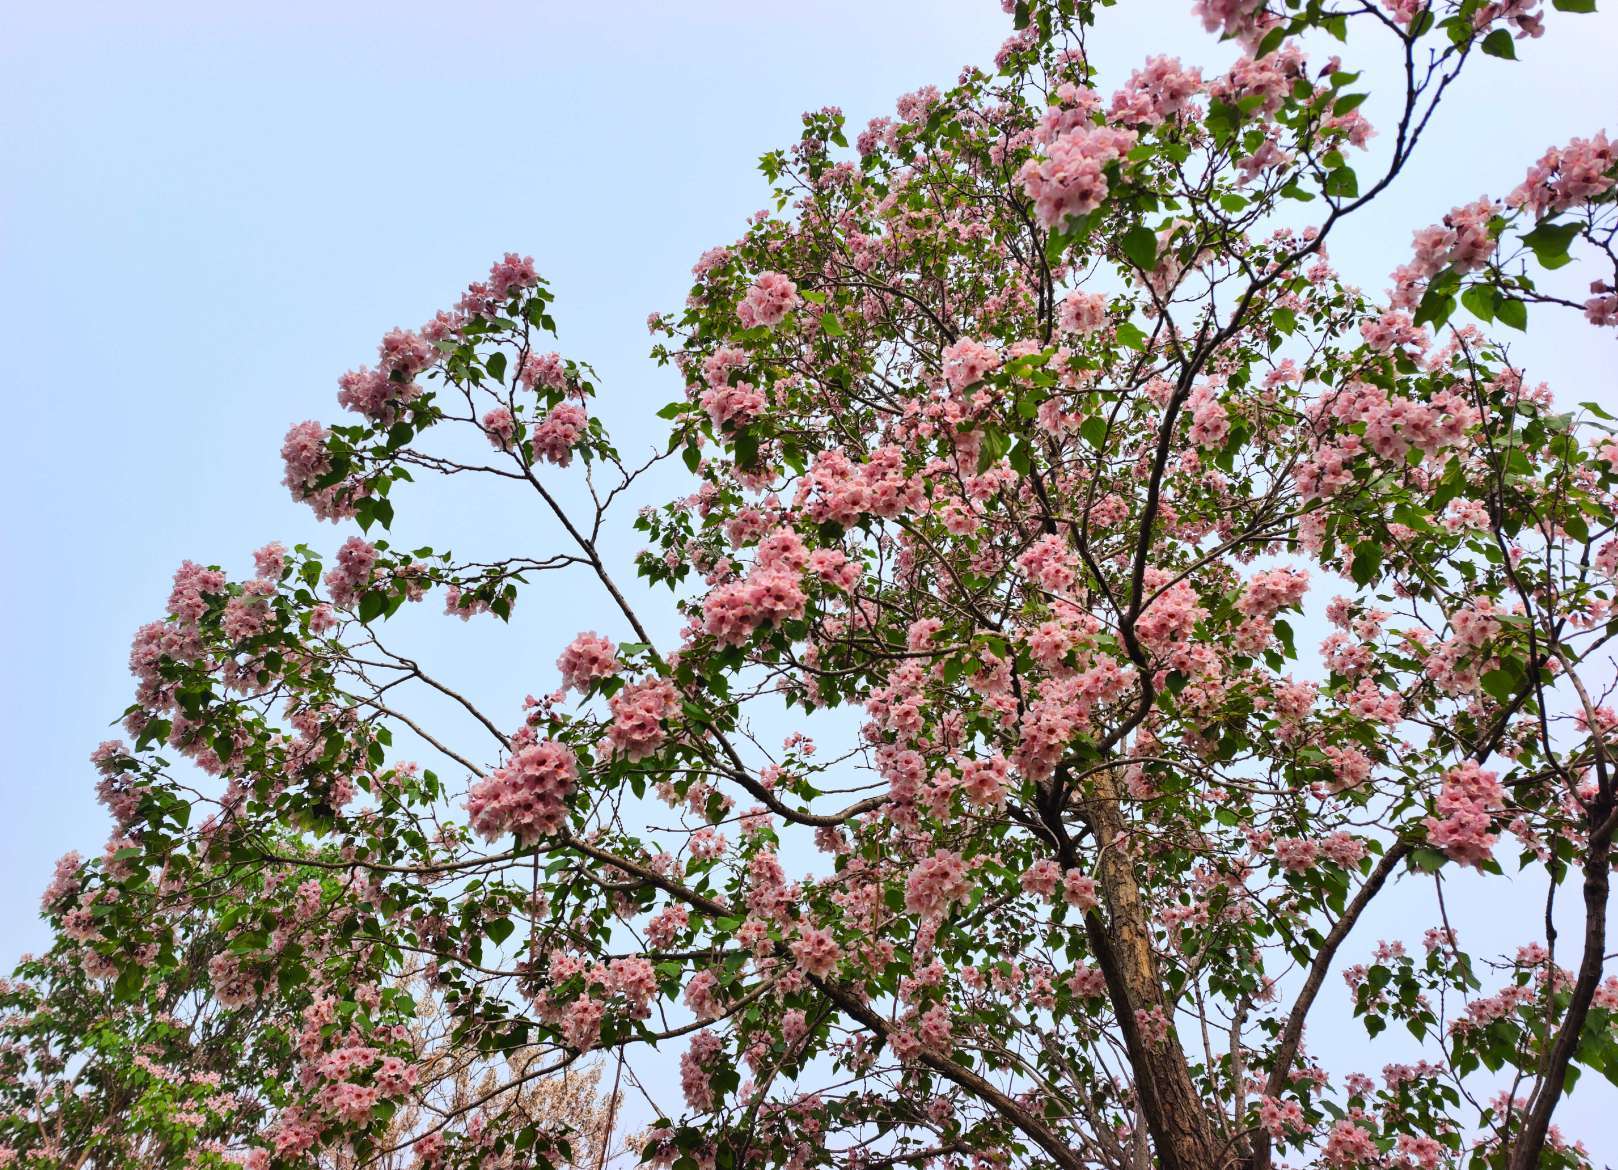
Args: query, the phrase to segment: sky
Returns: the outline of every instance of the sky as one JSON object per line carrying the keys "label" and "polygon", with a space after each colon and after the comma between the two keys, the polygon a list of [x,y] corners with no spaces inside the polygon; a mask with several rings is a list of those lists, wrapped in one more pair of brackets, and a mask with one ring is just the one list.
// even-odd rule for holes
{"label": "sky", "polygon": [[[655,409],[680,394],[677,376],[647,360],[646,313],[679,307],[697,254],[734,237],[768,195],[756,157],[795,139],[800,111],[837,103],[856,129],[920,84],[948,85],[964,63],[987,63],[1010,27],[994,0],[815,0],[769,5],[713,0],[600,4],[285,1],[271,6],[82,2],[7,6],[0,18],[0,315],[14,338],[0,377],[10,443],[0,467],[7,563],[0,580],[0,725],[6,817],[0,823],[0,969],[48,940],[35,908],[53,861],[68,849],[97,852],[107,832],[86,759],[132,697],[126,662],[130,633],[160,613],[173,569],[186,557],[245,572],[250,551],[271,539],[335,547],[345,533],[320,525],[280,487],[279,441],[293,421],[336,418],[335,376],[371,358],[383,331],[425,321],[507,249],[533,255],[556,291],[563,349],[601,372],[599,408],[628,452],[655,441]],[[1376,291],[1408,253],[1410,233],[1458,203],[1510,189],[1545,146],[1594,131],[1618,108],[1616,9],[1591,17],[1549,12],[1545,37],[1519,46],[1520,63],[1484,61],[1454,89],[1423,153],[1371,217],[1346,223],[1331,252],[1347,276]],[[516,648],[543,669],[526,678],[484,668],[473,682],[516,722],[520,695],[550,689],[555,651],[576,630],[615,621],[594,600],[569,594],[504,629],[465,627],[457,663]],[[1185,0],[1131,0],[1105,13],[1091,44],[1106,85],[1117,85],[1150,52],[1173,52],[1217,70],[1234,55],[1201,31]],[[1516,356],[1563,398],[1618,404],[1612,343],[1567,320],[1535,320]],[[530,520],[449,492],[412,515],[422,534],[461,550],[508,547]]]}

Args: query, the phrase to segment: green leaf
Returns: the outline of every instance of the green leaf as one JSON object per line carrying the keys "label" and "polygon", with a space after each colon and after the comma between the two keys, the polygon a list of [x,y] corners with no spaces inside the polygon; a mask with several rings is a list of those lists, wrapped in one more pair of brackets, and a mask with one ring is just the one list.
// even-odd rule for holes
{"label": "green leaf", "polygon": [[1505,668],[1498,668],[1485,673],[1480,680],[1485,692],[1502,704],[1509,704],[1517,693],[1524,678],[1519,671]]}
{"label": "green leaf", "polygon": [[1119,324],[1116,328],[1116,336],[1121,345],[1139,351],[1144,351],[1147,346],[1147,335],[1131,322],[1126,321]]}
{"label": "green leaf", "polygon": [[359,617],[362,622],[368,622],[375,619],[384,611],[387,601],[387,595],[381,591],[369,591],[361,597],[359,608]]}
{"label": "green leaf", "polygon": [[1453,312],[1455,305],[1455,298],[1447,293],[1441,287],[1434,285],[1425,293],[1414,317],[1414,323],[1418,325],[1431,322],[1435,327],[1442,326]]}
{"label": "green leaf", "polygon": [[1325,177],[1322,190],[1327,197],[1348,198],[1355,198],[1359,192],[1357,177],[1354,171],[1346,166],[1342,166],[1330,171]]}
{"label": "green leaf", "polygon": [[1556,10],[1565,12],[1586,14],[1596,12],[1596,0],[1552,0],[1553,6]]}
{"label": "green leaf", "polygon": [[1513,38],[1505,28],[1498,28],[1485,37],[1481,45],[1482,51],[1487,55],[1510,60],[1516,60]]}
{"label": "green leaf", "polygon": [[1551,223],[1540,223],[1532,230],[1522,236],[1522,242],[1532,249],[1538,262],[1547,269],[1558,268],[1570,262],[1569,250],[1572,242],[1579,233],[1580,225],[1576,223],[1559,224]]}
{"label": "green leaf", "polygon": [[507,363],[506,355],[500,351],[496,351],[488,357],[485,363],[486,368],[491,376],[497,381],[503,382]]}
{"label": "green leaf", "polygon": [[1501,298],[1495,306],[1496,316],[1500,322],[1520,331],[1525,331],[1527,322],[1526,306],[1523,301],[1512,298]]}
{"label": "green leaf", "polygon": [[1215,98],[1210,101],[1209,112],[1204,121],[1205,125],[1214,136],[1216,142],[1222,145],[1229,140],[1242,116],[1240,110],[1235,106]]}
{"label": "green leaf", "polygon": [[1091,446],[1099,450],[1103,447],[1107,430],[1106,420],[1098,415],[1092,415],[1084,420],[1080,427],[1080,433]]}
{"label": "green leaf", "polygon": [[1494,309],[1495,291],[1488,285],[1471,285],[1463,291],[1460,298],[1461,302],[1473,315],[1486,322],[1494,320]]}
{"label": "green leaf", "polygon": [[497,945],[504,942],[506,938],[510,936],[514,928],[513,924],[509,918],[499,918],[486,923],[485,930],[489,938]]}
{"label": "green leaf", "polygon": [[1377,542],[1367,540],[1356,545],[1351,568],[1351,576],[1356,584],[1362,586],[1368,585],[1377,578],[1382,563],[1382,548]]}
{"label": "green leaf", "polygon": [[1124,234],[1120,243],[1121,249],[1131,262],[1144,271],[1150,271],[1156,267],[1157,259],[1157,236],[1143,225],[1137,225]]}
{"label": "green leaf", "polygon": [[1412,850],[1409,861],[1410,867],[1420,872],[1433,873],[1443,866],[1447,859],[1446,854],[1425,845]]}

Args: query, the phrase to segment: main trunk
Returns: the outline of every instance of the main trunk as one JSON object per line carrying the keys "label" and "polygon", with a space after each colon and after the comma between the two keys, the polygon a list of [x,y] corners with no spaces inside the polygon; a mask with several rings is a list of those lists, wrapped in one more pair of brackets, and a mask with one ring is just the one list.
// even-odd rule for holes
{"label": "main trunk", "polygon": [[[1166,1001],[1151,941],[1151,915],[1142,897],[1128,848],[1117,780],[1104,770],[1089,777],[1093,786],[1083,814],[1094,836],[1098,854],[1098,876],[1106,912],[1104,920],[1096,911],[1086,915],[1086,929],[1107,983],[1109,994],[1122,1027],[1140,1103],[1161,1170],[1220,1170],[1226,1159],[1195,1086]],[[1138,1021],[1136,1013],[1157,1013],[1169,1024],[1161,1037],[1151,1037]]]}

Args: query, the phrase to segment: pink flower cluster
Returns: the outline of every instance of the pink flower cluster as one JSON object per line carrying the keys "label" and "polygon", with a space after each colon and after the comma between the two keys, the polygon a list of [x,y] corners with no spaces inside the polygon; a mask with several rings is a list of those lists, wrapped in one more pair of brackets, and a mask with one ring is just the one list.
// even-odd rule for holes
{"label": "pink flower cluster", "polygon": [[1077,579],[1077,556],[1069,548],[1061,534],[1050,533],[1037,540],[1017,558],[1017,566],[1036,584],[1043,589],[1060,593],[1070,590]]}
{"label": "pink flower cluster", "polygon": [[79,891],[78,871],[83,859],[77,852],[69,852],[61,857],[55,864],[52,880],[43,893],[41,899],[41,908],[48,911],[57,907],[69,897]]}
{"label": "pink flower cluster", "polygon": [[1229,433],[1230,427],[1227,409],[1217,398],[1213,384],[1203,383],[1195,387],[1186,400],[1191,412],[1191,424],[1189,435],[1191,442],[1206,451],[1222,448]]}
{"label": "pink flower cluster", "polygon": [[840,451],[830,450],[820,452],[796,489],[795,504],[814,524],[835,523],[845,528],[854,526],[863,515],[871,514],[890,519],[921,507],[926,497],[919,479],[905,475],[902,450],[890,444],[873,451],[865,464],[856,464]]}
{"label": "pink flower cluster", "polygon": [[1058,325],[1063,332],[1082,336],[1098,332],[1106,322],[1107,301],[1104,295],[1092,293],[1076,292],[1065,297],[1059,306]]}
{"label": "pink flower cluster", "polygon": [[1603,130],[1588,139],[1575,138],[1564,147],[1551,149],[1529,170],[1523,182],[1506,197],[1507,204],[1527,210],[1538,218],[1564,211],[1607,192],[1618,182],[1618,152]]}
{"label": "pink flower cluster", "polygon": [[1200,16],[1206,31],[1219,33],[1223,37],[1239,40],[1243,45],[1252,48],[1257,46],[1263,30],[1275,20],[1268,15],[1262,0],[1195,0],[1193,11]]}
{"label": "pink flower cluster", "polygon": [[1391,294],[1392,305],[1400,309],[1414,309],[1419,305],[1427,280],[1446,268],[1462,273],[1472,272],[1484,267],[1496,246],[1489,227],[1496,210],[1490,200],[1484,198],[1451,210],[1441,224],[1420,229],[1413,234],[1413,260],[1393,271],[1394,287]]}
{"label": "pink flower cluster", "polygon": [[940,850],[916,863],[907,880],[904,902],[907,911],[928,918],[943,914],[953,903],[965,900],[971,892],[972,887],[966,862],[957,853],[947,850]]}
{"label": "pink flower cluster", "polygon": [[557,833],[565,823],[568,799],[577,776],[577,759],[571,748],[561,743],[546,740],[518,749],[504,766],[472,786],[467,804],[472,827],[486,839],[492,840],[512,832],[522,844],[531,844],[544,835]]}
{"label": "pink flower cluster", "polygon": [[804,615],[807,598],[800,584],[801,574],[784,564],[766,563],[762,557],[760,564],[743,579],[718,586],[703,601],[703,631],[726,645],[742,645],[761,627],[799,618]]}
{"label": "pink flower cluster", "polygon": [[1282,609],[1299,604],[1308,590],[1308,576],[1306,572],[1288,568],[1278,568],[1258,573],[1250,580],[1236,604],[1236,610],[1250,618],[1270,618]]}
{"label": "pink flower cluster", "polygon": [[762,273],[749,289],[737,308],[738,316],[743,326],[749,328],[760,325],[773,327],[781,322],[784,318],[801,301],[796,286],[785,274],[771,271]]}
{"label": "pink flower cluster", "polygon": [[337,555],[337,564],[327,572],[324,579],[334,605],[344,608],[354,603],[369,583],[378,553],[376,547],[359,537],[349,537],[340,548]]}
{"label": "pink flower cluster", "polygon": [[792,954],[802,968],[812,976],[824,977],[834,972],[840,959],[839,948],[829,932],[819,928],[807,927],[799,931],[799,936],[791,945]]}
{"label": "pink flower cluster", "polygon": [[718,977],[713,970],[702,970],[693,975],[684,988],[683,1001],[698,1020],[710,1020],[718,1018],[723,1011]]}
{"label": "pink flower cluster", "polygon": [[1380,1161],[1380,1150],[1370,1133],[1352,1120],[1344,1119],[1335,1123],[1329,1133],[1321,1158],[1326,1166],[1341,1168],[1372,1165]]}
{"label": "pink flower cluster", "polygon": [[1087,913],[1098,906],[1097,885],[1094,879],[1075,868],[1067,871],[1063,878],[1063,898],[1067,904],[1076,908],[1082,913]]}
{"label": "pink flower cluster", "polygon": [[710,1031],[702,1031],[694,1035],[680,1062],[680,1071],[682,1090],[688,1106],[695,1111],[704,1112],[713,1108],[714,1096],[710,1081],[710,1071],[723,1047],[722,1038]]}
{"label": "pink flower cluster", "polygon": [[1260,1125],[1276,1140],[1284,1139],[1291,1133],[1305,1133],[1311,1128],[1299,1103],[1293,1100],[1282,1102],[1273,1097],[1265,1096],[1260,1099],[1259,1108]]}
{"label": "pink flower cluster", "polygon": [[655,966],[646,958],[639,955],[611,959],[605,974],[605,983],[610,990],[623,996],[630,1016],[639,1019],[647,1018],[650,1013],[650,1003],[658,988]]}
{"label": "pink flower cluster", "polygon": [[[1401,462],[1413,447],[1429,457],[1461,444],[1478,419],[1477,410],[1456,392],[1441,390],[1424,403],[1400,396],[1391,396],[1383,388],[1357,381],[1348,383],[1339,391],[1311,405],[1307,412],[1316,427],[1334,421],[1346,429],[1329,441],[1323,441],[1293,472],[1303,500],[1332,496],[1353,481],[1353,469],[1367,447],[1389,462]],[[1346,427],[1364,423],[1364,438]]]}
{"label": "pink flower cluster", "polygon": [[1185,110],[1202,89],[1201,69],[1183,67],[1178,59],[1166,56],[1152,56],[1147,59],[1145,68],[1133,71],[1126,85],[1114,95],[1108,114],[1110,120],[1120,123],[1141,123],[1156,125]]}
{"label": "pink flower cluster", "polygon": [[615,675],[619,668],[612,642],[593,632],[580,633],[562,652],[556,664],[562,675],[562,690],[575,690],[583,695],[595,681]]}
{"label": "pink flower cluster", "polygon": [[1104,168],[1124,157],[1134,146],[1138,135],[1133,131],[1081,123],[1051,142],[1044,160],[1031,159],[1024,163],[1017,176],[1027,197],[1034,201],[1036,215],[1043,227],[1059,229],[1068,219],[1089,213],[1100,206],[1110,190]]}
{"label": "pink flower cluster", "polygon": [[565,467],[570,464],[573,450],[586,430],[589,419],[583,408],[573,403],[561,403],[551,410],[533,431],[530,444],[534,457]]}
{"label": "pink flower cluster", "polygon": [[1146,648],[1156,654],[1167,655],[1190,640],[1197,623],[1207,617],[1207,612],[1200,604],[1194,588],[1187,579],[1168,584],[1169,576],[1164,570],[1148,569],[1144,581],[1148,596],[1156,595],[1146,605],[1136,622],[1136,634]]}
{"label": "pink flower cluster", "polygon": [[995,755],[987,758],[966,761],[961,767],[961,788],[967,800],[980,807],[998,807],[1004,803],[1006,797],[1009,763],[1003,756]]}
{"label": "pink flower cluster", "polygon": [[481,422],[482,428],[491,445],[500,450],[508,450],[514,441],[516,430],[516,421],[510,409],[501,406],[492,409],[485,414]]}
{"label": "pink flower cluster", "polygon": [[1429,339],[1425,328],[1415,325],[1409,312],[1401,309],[1396,309],[1362,321],[1360,325],[1361,333],[1368,347],[1379,352],[1390,352],[1397,348],[1412,346],[1422,350],[1427,346]]}
{"label": "pink flower cluster", "polygon": [[1034,780],[1048,779],[1065,753],[1067,745],[1090,725],[1090,715],[1097,705],[1115,700],[1134,687],[1133,677],[1111,658],[1099,658],[1086,669],[1063,678],[1047,680],[1018,727],[1019,741],[1014,756],[1016,766],[1023,775]]}
{"label": "pink flower cluster", "polygon": [[945,348],[941,355],[945,377],[951,389],[959,393],[981,380],[1000,366],[1003,360],[997,351],[970,338],[962,338]]}
{"label": "pink flower cluster", "polygon": [[1484,770],[1475,761],[1468,761],[1446,773],[1440,793],[1435,803],[1436,816],[1425,818],[1429,842],[1463,865],[1478,867],[1491,858],[1497,835],[1491,831],[1493,817],[1504,805],[1504,793],[1494,772]]}
{"label": "pink flower cluster", "polygon": [[1285,42],[1280,47],[1260,58],[1245,56],[1238,59],[1225,74],[1209,85],[1210,94],[1222,101],[1231,104],[1243,103],[1243,109],[1251,105],[1256,114],[1273,115],[1280,110],[1296,82],[1307,77],[1302,49],[1295,42]]}
{"label": "pink flower cluster", "polygon": [[610,754],[623,756],[631,762],[648,758],[668,739],[661,723],[678,709],[678,696],[672,683],[663,678],[650,678],[627,686],[612,696],[609,703],[613,721],[607,732],[606,749]]}
{"label": "pink flower cluster", "polygon": [[330,432],[318,422],[307,420],[290,427],[282,446],[281,455],[285,470],[283,482],[295,500],[308,503],[319,519],[336,520],[352,514],[352,505],[338,500],[339,484],[317,489],[316,484],[331,472],[330,458],[325,446]]}
{"label": "pink flower cluster", "polygon": [[187,559],[176,572],[168,602],[168,610],[181,624],[194,625],[207,611],[206,595],[222,593],[227,580],[221,571],[207,569]]}
{"label": "pink flower cluster", "polygon": [[709,416],[715,427],[721,429],[742,427],[755,419],[764,409],[766,402],[763,392],[750,383],[744,381],[733,384],[725,383],[708,387],[699,395],[699,403]]}
{"label": "pink flower cluster", "polygon": [[551,390],[564,390],[567,385],[567,375],[564,361],[558,353],[553,351],[545,353],[530,353],[525,359],[519,372],[519,382],[528,388],[538,387]]}

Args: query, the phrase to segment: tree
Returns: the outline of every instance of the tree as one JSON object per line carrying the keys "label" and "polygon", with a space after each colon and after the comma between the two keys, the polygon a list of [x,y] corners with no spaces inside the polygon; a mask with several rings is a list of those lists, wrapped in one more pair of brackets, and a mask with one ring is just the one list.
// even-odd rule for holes
{"label": "tree", "polygon": [[[977,1165],[1262,1169],[1299,1154],[1328,1166],[1585,1166],[1587,1154],[1551,1122],[1581,1068],[1618,1082],[1618,980],[1604,972],[1616,795],[1610,687],[1618,443],[1599,404],[1560,412],[1491,329],[1568,306],[1604,329],[1618,321],[1618,155],[1602,133],[1549,151],[1509,195],[1463,205],[1422,231],[1385,300],[1342,284],[1326,249],[1341,221],[1366,214],[1436,127],[1453,80],[1547,20],[1534,3],[1199,0],[1199,14],[1239,55],[1217,76],[1156,56],[1105,97],[1084,50],[1093,12],[1075,0],[1019,0],[996,69],[908,95],[848,145],[838,109],[807,114],[799,143],[763,159],[777,208],[698,261],[685,310],[650,322],[687,393],[663,410],[670,442],[641,464],[623,460],[594,415],[590,367],[547,351],[553,298],[530,260],[511,254],[424,328],[385,336],[378,363],[339,380],[348,424],[298,423],[285,439],[286,486],[324,518],[360,526],[328,561],[310,547],[260,549],[252,578],[182,565],[165,616],[136,634],[128,734],[95,755],[117,830],[100,860],[65,862],[44,901],[60,939],[15,986],[5,1135],[20,1166],[99,1158],[89,1141],[147,1124],[117,1095],[184,995],[215,1036],[198,1067],[256,1107],[213,1117],[192,1165],[370,1164],[405,1152],[420,1166],[526,1165],[567,1156],[564,1131],[514,1106],[524,1085],[604,1053],[620,1072],[652,1048],[678,1053],[683,1101],[643,1135],[643,1158],[670,1167]],[[452,615],[499,622],[546,571],[594,582],[616,612],[621,639],[581,632],[560,651],[560,688],[510,717],[484,711],[381,629],[440,588]],[[485,563],[382,539],[419,478],[481,476],[552,523],[554,544]],[[1441,911],[1460,871],[1474,883],[1578,887],[1583,937],[1558,938],[1550,911],[1514,955],[1470,951]],[[601,544],[611,509],[681,462],[689,484],[633,521],[649,545],[634,570],[686,623],[664,646]],[[1398,69],[1397,117],[1373,152],[1354,55]],[[474,1097],[444,1098],[418,1020],[493,1079]],[[1302,1043],[1306,1025],[1362,1043],[1378,1068],[1331,1076]],[[1377,900],[1395,899],[1423,937],[1371,942],[1359,928]],[[412,712],[426,694],[486,738],[474,746]],[[517,692],[551,684],[524,648],[496,668]],[[1322,1019],[1322,986],[1343,971],[1354,1018]],[[52,1059],[81,1069],[72,1093],[37,1088]],[[81,1029],[95,1002],[110,990],[116,1023]],[[437,757],[431,769],[402,760],[396,739]]]}

